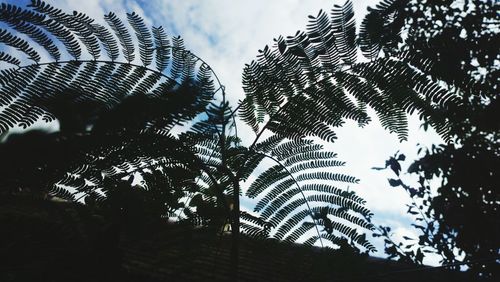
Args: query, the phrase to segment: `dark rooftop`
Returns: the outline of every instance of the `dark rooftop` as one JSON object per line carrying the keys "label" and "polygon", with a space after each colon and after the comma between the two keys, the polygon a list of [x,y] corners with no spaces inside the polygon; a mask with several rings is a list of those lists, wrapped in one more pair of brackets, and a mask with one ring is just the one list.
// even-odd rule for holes
{"label": "dark rooftop", "polygon": [[[2,226],[0,256],[4,261],[0,266],[0,281],[226,281],[231,280],[231,263],[230,258],[231,236],[216,235],[212,230],[194,229],[176,224],[165,224],[132,232],[121,230],[117,231],[94,215],[89,214],[80,205],[33,200],[11,202],[0,198],[0,225]],[[337,250],[313,247],[271,240],[260,240],[243,237],[240,241],[239,281],[426,281],[472,281],[466,273],[449,271],[442,268],[421,267],[359,254],[348,248]]]}

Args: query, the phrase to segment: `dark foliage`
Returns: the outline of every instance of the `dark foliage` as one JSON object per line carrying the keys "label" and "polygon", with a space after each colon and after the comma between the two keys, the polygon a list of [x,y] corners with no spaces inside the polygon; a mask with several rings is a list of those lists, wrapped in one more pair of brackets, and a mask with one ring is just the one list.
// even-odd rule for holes
{"label": "dark foliage", "polygon": [[[149,30],[136,14],[128,14],[128,20],[135,33],[131,33],[121,19],[112,13],[104,16],[110,28],[99,25],[84,14],[67,14],[40,1],[32,1],[31,5],[32,10],[27,10],[8,4],[1,4],[0,20],[8,25],[15,32],[23,33],[33,41],[33,45],[25,41],[9,30],[2,30],[0,34],[1,42],[22,52],[26,56],[17,58],[3,52],[0,57],[4,61],[11,64],[14,68],[5,68],[0,79],[3,83],[0,104],[3,108],[0,117],[0,131],[4,132],[15,126],[26,128],[41,119],[48,121],[57,119],[62,123],[69,122],[62,119],[72,110],[79,110],[80,125],[79,131],[84,131],[89,125],[88,119],[94,115],[104,113],[120,104],[124,99],[143,95],[147,98],[155,98],[151,105],[161,106],[160,102],[171,107],[163,110],[161,120],[154,121],[165,127],[174,123],[189,120],[197,113],[204,110],[206,104],[213,94],[210,84],[211,73],[207,65],[184,48],[182,39],[178,38],[169,39],[161,27]],[[134,64],[134,39],[139,43],[139,52],[142,65]],[[39,51],[48,53],[51,60],[42,62]],[[149,68],[154,56],[156,67]],[[65,59],[62,54],[68,54],[71,58]],[[25,63],[27,58],[35,63]],[[58,43],[62,43],[62,48],[56,47]],[[34,48],[36,43],[42,48]],[[166,68],[171,71],[163,73]]]}
{"label": "dark foliage", "polygon": [[[0,149],[3,155],[2,170],[6,173],[1,182],[3,195],[32,196],[70,201],[84,201],[87,207],[105,210],[108,205],[121,206],[120,210],[149,210],[141,217],[184,219],[196,226],[214,228],[216,233],[229,223],[234,234],[240,229],[248,235],[262,238],[273,237],[296,241],[309,230],[315,229],[317,234],[307,240],[308,245],[326,239],[338,244],[344,236],[371,251],[374,247],[354,228],[344,225],[350,222],[362,228],[370,229],[370,213],[364,206],[364,201],[355,195],[330,185],[330,181],[357,183],[355,177],[329,172],[305,172],[344,165],[333,152],[325,152],[311,141],[290,140],[279,134],[259,143],[260,133],[250,148],[242,146],[239,139],[228,132],[235,128],[235,112],[225,100],[223,85],[216,90],[212,81],[217,78],[204,62],[185,49],[181,38],[169,38],[161,27],[148,29],[136,14],[127,14],[129,28],[117,15],[110,13],[104,17],[108,28],[79,13],[68,14],[41,1],[32,1],[29,10],[2,3],[1,19],[11,30],[3,31],[2,42],[21,51],[19,58],[1,52],[1,60],[16,66],[2,71],[2,110],[0,117],[2,131],[9,134]],[[273,201],[262,199],[263,217],[239,211],[240,181],[248,178],[266,157],[277,163],[270,170],[282,175],[264,173],[273,187],[270,193],[278,198]],[[57,121],[60,130],[54,133],[32,130],[18,134],[7,132],[16,127],[28,128],[41,120],[48,122]],[[176,137],[169,133],[175,125],[194,120],[189,131]],[[209,102],[217,91],[222,91],[223,102]],[[352,60],[353,48],[347,47],[341,52]],[[329,217],[315,218],[318,209],[326,211]],[[19,39],[15,33],[24,33],[32,42]],[[341,28],[343,16],[339,14],[335,29]],[[260,177],[252,186],[252,191],[262,183]],[[343,39],[347,45],[353,43],[351,37]],[[307,184],[316,179],[324,184]],[[120,184],[123,179],[128,179],[128,185]],[[136,52],[142,64],[136,63]],[[308,216],[314,222],[304,223]],[[140,49],[135,50],[135,39]],[[313,208],[310,203],[321,205]],[[259,194],[266,188],[261,186]],[[293,203],[285,204],[293,198]]]}
{"label": "dark foliage", "polygon": [[[316,17],[311,16],[306,32],[299,31],[293,36],[276,38],[273,46],[263,48],[255,61],[245,66],[243,77],[243,83],[246,96],[241,109],[242,117],[257,131],[263,125],[270,130],[286,137],[297,138],[308,136],[316,136],[328,141],[333,141],[336,137],[332,127],[341,126],[346,118],[356,121],[361,125],[366,124],[370,120],[366,113],[367,105],[375,110],[383,126],[392,132],[396,132],[401,140],[407,139],[407,128],[406,113],[418,113],[420,118],[431,123],[444,138],[448,136],[448,125],[442,114],[443,110],[458,102],[456,95],[428,78],[421,70],[421,61],[415,59],[408,52],[379,52],[381,42],[374,42],[375,34],[373,28],[368,28],[369,21],[364,21],[358,38],[355,30],[354,13],[351,1],[347,1],[344,5],[333,7],[330,17],[325,11],[320,11]],[[359,47],[370,61],[364,62],[357,58],[356,53]],[[268,118],[272,121],[264,123]]]}
{"label": "dark foliage", "polygon": [[[5,45],[17,47],[36,63],[30,63],[21,53],[19,59],[2,52],[2,60],[15,65],[2,71],[2,107],[0,122],[6,140],[0,146],[2,157],[1,169],[5,173],[1,181],[2,195],[36,195],[41,198],[63,199],[69,201],[83,201],[90,205],[103,205],[111,199],[117,183],[123,179],[142,179],[141,183],[136,181],[134,195],[149,203],[154,218],[177,216],[182,206],[179,202],[189,193],[200,192],[194,180],[201,174],[194,150],[169,133],[174,126],[193,119],[204,111],[214,94],[213,73],[205,63],[184,48],[181,38],[169,38],[161,27],[149,30],[136,14],[128,15],[131,30],[112,12],[105,17],[109,27],[102,26],[80,13],[68,14],[41,1],[32,1],[30,10],[7,4],[1,4],[0,19],[11,29],[2,33]],[[60,130],[51,134],[38,129],[16,134],[7,131],[15,127],[27,128],[42,121],[50,122],[56,119]],[[139,53],[143,66],[134,63],[134,40],[139,41]],[[49,54],[48,59],[41,60],[28,48]],[[21,44],[15,32],[22,33],[32,41]],[[148,67],[154,60],[156,67]],[[125,202],[128,197],[117,197]]]}
{"label": "dark foliage", "polygon": [[[351,194],[332,186],[332,181],[352,183],[358,182],[354,177],[333,173],[330,169],[343,163],[335,160],[335,153],[322,151],[322,147],[305,138],[312,136],[331,142],[337,138],[332,128],[343,125],[345,119],[355,120],[361,125],[371,121],[366,112],[367,105],[375,110],[383,126],[392,132],[396,132],[401,140],[407,139],[407,128],[406,113],[418,112],[421,118],[431,124],[445,137],[449,136],[449,125],[442,113],[459,102],[456,95],[429,78],[421,70],[423,62],[410,56],[407,52],[370,51],[378,48],[374,44],[382,45],[382,42],[374,42],[367,39],[374,36],[365,21],[358,37],[356,33],[352,3],[348,1],[343,5],[334,7],[330,15],[322,11],[315,17],[311,16],[306,32],[299,31],[293,36],[277,38],[273,46],[263,48],[257,58],[244,68],[243,85],[246,96],[240,107],[240,115],[256,132],[257,139],[251,146],[249,156],[256,150],[277,164],[262,172],[246,193],[251,197],[262,197],[255,209],[272,223],[283,222],[277,229],[275,237],[297,239],[315,227],[317,235],[305,241],[313,244],[318,237],[338,241],[334,234],[347,234],[361,245],[372,250],[362,234],[358,234],[354,229],[344,228],[339,220],[344,219],[361,227],[371,229],[369,212],[362,208],[362,200],[351,198]],[[358,49],[362,50],[369,62],[359,61],[356,54]],[[268,140],[258,142],[259,137],[266,131],[274,134]],[[329,217],[316,217],[318,210],[328,211]],[[382,9],[391,3],[384,3],[376,9]],[[311,217],[315,224],[303,221]],[[296,214],[289,217],[290,210],[295,210]],[[257,155],[255,164],[261,158]],[[333,217],[338,224],[332,224]]]}
{"label": "dark foliage", "polygon": [[[407,115],[415,112],[448,140],[454,122],[445,114],[461,107],[461,96],[427,74],[434,69],[422,57],[400,49],[400,14],[405,15],[395,1],[384,1],[374,10],[375,15],[363,21],[360,33],[356,34],[352,2],[334,8],[330,15],[322,11],[311,19],[306,31],[287,38],[279,37],[272,48],[265,46],[255,61],[245,67],[243,81],[246,97],[234,111],[227,101],[224,87],[207,64],[184,48],[182,38],[169,38],[161,27],[149,29],[136,13],[127,14],[128,24],[112,12],[104,16],[107,27],[80,13],[68,14],[39,0],[33,0],[28,10],[4,3],[0,8],[0,19],[8,29],[0,30],[0,43],[18,49],[17,56],[0,51],[0,59],[6,67],[0,71],[0,133],[8,135],[0,150],[4,158],[0,169],[7,174],[0,181],[2,195],[9,197],[33,196],[59,201],[85,202],[81,209],[104,220],[110,227],[112,241],[123,235],[138,236],[151,225],[172,220],[207,229],[216,234],[230,230],[233,238],[231,253],[234,275],[238,273],[238,241],[240,230],[254,238],[274,238],[311,245],[328,241],[341,247],[352,246],[374,251],[362,230],[373,230],[370,211],[364,206],[365,201],[353,193],[339,188],[333,183],[354,184],[359,181],[353,176],[336,173],[334,169],[345,164],[312,137],[332,142],[336,137],[333,129],[349,118],[363,125],[370,121],[365,108],[374,108],[383,126],[403,140],[407,138]],[[258,175],[246,192],[247,196],[259,199],[253,212],[242,212],[240,208],[241,181],[249,180],[251,175]],[[256,131],[255,139],[247,148],[236,135],[236,113]],[[17,136],[10,131],[15,127],[28,128],[42,121],[59,123],[59,131],[54,133],[31,131]],[[185,132],[174,135],[172,129],[178,125],[188,125]],[[357,60],[358,48],[369,61]],[[273,164],[265,169],[265,160]]]}
{"label": "dark foliage", "polygon": [[[419,187],[413,189],[399,179],[392,180],[391,185],[404,187],[411,197],[422,201],[422,205],[414,207],[408,211],[415,214],[419,210],[422,218],[427,218],[428,222],[414,225],[423,232],[418,244],[441,255],[445,264],[456,263],[458,259],[453,251],[459,249],[465,256],[463,261],[469,265],[470,271],[485,279],[496,277],[499,272],[498,255],[500,251],[499,192],[497,188],[499,182],[498,169],[500,165],[499,126],[497,115],[499,109],[498,94],[499,84],[498,78],[500,56],[498,52],[499,40],[498,3],[494,1],[448,1],[424,3],[406,3],[406,1],[392,1],[390,7],[384,7],[371,16],[384,23],[379,26],[389,26],[398,32],[402,29],[409,34],[401,48],[431,63],[425,72],[435,80],[439,80],[446,84],[448,88],[458,93],[461,103],[445,112],[450,122],[450,131],[453,143],[419,149],[420,157],[410,165],[408,172],[419,177]],[[431,194],[432,187],[428,182],[434,179],[441,179],[435,195]],[[385,16],[395,10],[401,11],[398,21]]]}

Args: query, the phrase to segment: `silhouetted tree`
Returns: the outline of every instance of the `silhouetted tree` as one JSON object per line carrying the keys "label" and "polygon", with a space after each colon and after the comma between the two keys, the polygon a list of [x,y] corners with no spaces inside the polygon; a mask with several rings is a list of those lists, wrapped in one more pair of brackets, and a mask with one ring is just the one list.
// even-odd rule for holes
{"label": "silhouetted tree", "polygon": [[[386,52],[365,28],[356,34],[352,2],[333,7],[330,17],[324,11],[311,18],[306,31],[287,38],[279,37],[271,48],[266,46],[254,61],[245,67],[243,77],[245,99],[233,110],[227,101],[225,89],[207,64],[184,48],[180,37],[168,38],[161,27],[149,29],[136,13],[126,14],[130,29],[113,12],[105,16],[107,27],[80,13],[67,14],[41,1],[33,0],[29,10],[2,3],[0,18],[9,28],[0,31],[0,42],[17,49],[19,54],[0,53],[0,59],[11,65],[0,72],[0,131],[5,132],[16,126],[29,127],[40,119],[59,122],[60,132],[39,137],[49,146],[43,159],[31,163],[27,170],[22,165],[12,166],[4,184],[9,194],[17,194],[19,189],[40,190],[42,194],[74,201],[83,199],[89,208],[97,206],[119,230],[128,219],[141,225],[138,219],[155,215],[187,220],[196,225],[211,226],[218,230],[227,222],[231,225],[234,280],[237,279],[239,229],[249,235],[295,241],[302,239],[309,245],[327,241],[344,246],[343,237],[350,238],[351,244],[375,250],[360,229],[373,229],[370,219],[372,215],[358,195],[336,187],[333,183],[358,183],[355,177],[334,172],[333,168],[345,165],[313,138],[332,142],[336,137],[332,128],[343,125],[345,119],[356,120],[361,126],[370,121],[365,108],[374,108],[383,126],[403,140],[407,138],[407,115],[416,111],[444,137],[449,138],[449,122],[442,112],[455,105],[459,97],[420,71],[423,63],[408,52]],[[240,207],[240,183],[256,173],[256,178],[246,192],[247,196],[259,199],[254,211],[259,214],[242,213]],[[237,113],[255,130],[255,138],[249,146],[243,146],[235,131]],[[14,147],[25,150],[11,135],[4,147],[11,155],[10,165],[15,159]],[[27,160],[45,146],[41,143],[23,154]],[[27,186],[18,177],[21,173],[38,178]],[[144,192],[133,186],[134,177],[142,177]],[[188,129],[174,136],[172,128],[188,123]],[[258,172],[257,168],[264,159],[275,164]],[[30,170],[47,170],[51,176],[31,174]],[[58,156],[47,168],[43,163],[54,154]],[[358,59],[358,48],[369,61]],[[12,32],[23,33],[28,41]],[[24,145],[32,146],[27,137]],[[136,39],[138,44],[138,60],[135,44]]]}
{"label": "silhouetted tree", "polygon": [[[276,205],[291,195],[285,194],[273,201],[273,195],[263,200],[262,207],[271,202],[266,220],[246,212],[241,214],[239,204],[240,182],[247,179],[266,156],[296,168],[279,174],[263,174],[252,187],[253,192],[266,188],[264,180],[295,182],[294,195],[301,189],[297,182],[315,178],[339,181],[356,182],[354,177],[333,173],[304,173],[296,179],[292,174],[318,167],[339,166],[345,163],[333,159],[336,154],[323,151],[321,146],[307,140],[287,140],[277,135],[259,143],[260,133],[250,148],[242,146],[238,137],[231,133],[236,113],[225,100],[225,90],[207,64],[185,49],[180,38],[168,38],[162,28],[148,29],[136,14],[128,14],[127,18],[133,32],[112,12],[104,17],[109,27],[103,26],[81,13],[68,14],[41,1],[32,1],[30,10],[2,3],[0,19],[9,29],[1,30],[0,39],[4,45],[18,49],[18,53],[1,52],[1,59],[6,63],[1,75],[2,111],[0,115],[0,129],[6,133],[15,126],[27,128],[40,121],[58,121],[59,131],[52,133],[37,131],[17,135],[9,133],[1,149],[3,154],[2,170],[6,173],[2,181],[2,194],[6,197],[27,195],[70,201],[84,201],[87,207],[111,224],[111,239],[125,229],[133,231],[148,218],[153,221],[161,216],[169,218],[186,219],[193,224],[213,227],[219,231],[226,222],[230,223],[233,236],[233,260],[237,271],[238,239],[241,227],[248,235],[267,237],[271,229],[286,219],[288,213],[276,211]],[[373,246],[355,229],[327,218],[326,212],[365,228],[370,228],[369,214],[362,199],[355,195],[329,185],[311,185],[310,191],[320,189],[324,193],[316,198],[311,194],[295,200],[295,206],[313,201],[336,205],[340,209],[313,207],[292,217],[279,229],[276,237],[282,238],[309,214],[313,222],[288,235],[286,240],[295,241],[311,227],[316,228],[318,235],[307,241],[309,245],[323,237],[339,243],[342,235],[371,250]],[[186,132],[173,137],[170,130],[176,125],[195,121]],[[134,34],[139,46],[139,60],[135,59]],[[279,162],[273,169],[281,170],[286,167]],[[145,181],[133,187],[136,177]],[[323,225],[326,231],[322,235],[318,227]],[[218,89],[213,84],[214,78],[218,83]],[[213,98],[219,93],[221,101]]]}
{"label": "silhouetted tree", "polygon": [[[496,187],[500,181],[497,168],[500,164],[500,130],[497,115],[499,109],[498,88],[499,58],[498,47],[500,43],[498,14],[498,3],[494,1],[448,1],[423,3],[402,1],[385,1],[386,5],[372,11],[368,17],[397,35],[404,31],[406,38],[401,46],[396,46],[396,50],[405,50],[428,62],[427,74],[435,80],[440,81],[459,96],[460,103],[446,110],[445,114],[449,121],[452,143],[419,149],[423,154],[409,166],[408,173],[418,175],[420,187],[412,188],[399,179],[392,180],[391,185],[404,187],[414,199],[423,198],[423,205],[411,210],[416,213],[419,209],[429,222],[416,226],[423,231],[419,241],[419,246],[428,246],[427,250],[441,254],[444,264],[458,263],[458,257],[452,252],[458,248],[464,255],[463,262],[469,262],[470,270],[487,279],[498,274],[500,264],[496,263],[500,251],[499,192]],[[442,179],[436,196],[432,196],[429,180]],[[394,157],[389,162],[398,162]],[[396,253],[396,248],[392,248],[392,253]]]}

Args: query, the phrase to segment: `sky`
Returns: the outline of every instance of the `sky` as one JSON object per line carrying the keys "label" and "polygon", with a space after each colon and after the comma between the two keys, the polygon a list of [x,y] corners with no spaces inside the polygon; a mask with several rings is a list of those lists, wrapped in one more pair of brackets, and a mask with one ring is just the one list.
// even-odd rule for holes
{"label": "sky", "polygon": [[[85,13],[93,18],[102,20],[104,14],[112,11],[123,18],[126,12],[136,12],[144,18],[149,26],[163,26],[170,36],[181,35],[187,48],[208,63],[218,76],[226,88],[226,94],[234,107],[244,96],[241,84],[241,76],[244,65],[251,62],[265,45],[273,43],[273,38],[295,34],[296,30],[304,30],[307,24],[307,15],[316,15],[322,9],[328,11],[336,4],[344,4],[339,0],[213,0],[55,0],[46,2],[54,6],[70,12],[74,10]],[[406,155],[410,159],[416,159],[417,143],[426,145],[442,142],[436,133],[420,131],[417,118],[410,118],[409,141],[400,143],[395,135],[383,130],[373,114],[373,122],[363,128],[348,122],[344,127],[337,129],[338,140],[326,147],[338,153],[339,159],[348,162],[344,172],[361,179],[360,184],[348,187],[367,201],[367,206],[375,214],[373,223],[391,226],[395,233],[395,239],[403,236],[416,237],[415,232],[410,225],[413,221],[412,217],[406,213],[409,196],[401,189],[391,188],[386,179],[393,176],[387,171],[377,171],[370,168],[383,166],[386,160],[398,150]],[[358,26],[368,6],[376,4],[377,0],[354,0],[353,2]],[[29,1],[24,0],[11,0],[7,2],[22,6]],[[376,255],[383,256],[382,242],[374,242],[380,251]],[[244,140],[249,133],[243,128],[238,132]],[[242,203],[249,207],[252,202],[244,198]],[[436,264],[436,260],[431,258],[423,263]]]}

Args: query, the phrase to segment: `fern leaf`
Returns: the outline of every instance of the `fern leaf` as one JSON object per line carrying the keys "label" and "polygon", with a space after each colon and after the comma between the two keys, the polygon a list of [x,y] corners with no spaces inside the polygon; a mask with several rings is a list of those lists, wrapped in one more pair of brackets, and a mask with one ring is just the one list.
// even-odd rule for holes
{"label": "fern leaf", "polygon": [[321,62],[325,69],[333,72],[339,63],[340,59],[338,51],[336,46],[334,33],[331,27],[332,23],[325,12],[321,10],[316,17],[309,16],[309,23],[307,29],[309,39],[315,48]]}
{"label": "fern leaf", "polygon": [[[308,222],[304,222],[304,223],[294,230],[284,238],[286,241],[295,242],[302,236],[306,234],[315,228],[316,226],[315,224]],[[319,239],[319,236],[312,236],[312,237],[306,240],[303,244],[311,246]]]}
{"label": "fern leaf", "polygon": [[[282,240],[285,236],[287,234],[301,222],[309,215],[309,211],[306,209],[307,210],[302,210],[293,215],[289,218],[279,227],[274,236],[277,240]],[[288,240],[292,242],[294,242],[302,235],[304,231],[309,230],[307,229],[296,232],[298,233],[296,234],[298,235],[292,234],[285,239]]]}
{"label": "fern leaf", "polygon": [[[95,61],[100,55],[99,43],[93,33],[91,26],[93,20],[84,14],[75,12],[71,15],[66,14],[60,9],[55,8],[44,2],[39,0],[33,0],[29,6],[34,8],[34,10],[46,15],[55,23],[57,24],[57,28],[59,32],[63,31],[65,40],[74,41],[73,34],[74,33]],[[72,55],[77,59],[79,55]]]}
{"label": "fern leaf", "polygon": [[397,45],[401,40],[401,30],[404,24],[404,17],[400,17],[399,14],[403,13],[407,2],[398,0],[384,0],[377,4],[374,8],[370,8],[368,14],[366,15],[361,23],[359,35],[359,46],[364,56],[370,60],[375,60],[382,49],[387,53],[392,53],[397,49]]}
{"label": "fern leaf", "polygon": [[353,5],[351,1],[347,1],[341,6],[336,5],[331,11],[332,15],[332,28],[335,36],[335,40],[337,48],[343,61],[348,64],[353,64],[356,60],[356,30],[354,18],[354,14]]}
{"label": "fern leaf", "polygon": [[46,20],[39,24],[61,42],[62,42],[65,47],[68,54],[72,56],[77,61],[80,57],[82,52],[79,44],[77,39],[71,34],[71,32],[62,25],[56,21],[51,19]]}
{"label": "fern leaf", "polygon": [[288,175],[283,169],[280,165],[276,165],[266,170],[264,173],[263,173],[252,183],[247,192],[247,196],[251,197],[255,197],[255,196],[263,191],[275,182],[280,180],[288,176]]}
{"label": "fern leaf", "polygon": [[122,47],[122,52],[125,59],[129,64],[135,59],[134,50],[134,46],[132,38],[128,30],[123,23],[114,13],[110,12],[110,13],[104,16],[105,20],[114,32],[116,36],[117,36]]}
{"label": "fern leaf", "polygon": [[27,55],[30,59],[36,62],[39,62],[41,58],[38,52],[30,46],[28,42],[12,34],[8,31],[4,29],[0,29],[0,43],[3,43],[20,51]]}
{"label": "fern leaf", "polygon": [[[4,86],[14,79],[18,72],[17,73],[17,68],[6,68],[8,69],[4,69],[0,70],[0,85],[3,86]],[[2,101],[1,97],[0,100],[1,101]]]}
{"label": "fern leaf", "polygon": [[151,64],[153,57],[153,41],[152,36],[149,30],[145,24],[143,19],[135,13],[127,13],[127,18],[130,24],[134,30],[136,34],[138,41],[139,48],[140,58],[144,66],[147,66]]}
{"label": "fern leaf", "polygon": [[161,27],[153,27],[152,32],[154,37],[154,41],[156,53],[156,66],[158,71],[160,72],[164,71],[168,64],[170,60],[171,48],[170,42],[163,28]]}
{"label": "fern leaf", "polygon": [[0,52],[0,61],[3,61],[8,63],[11,64],[18,66],[21,64],[20,60],[4,52]]}
{"label": "fern leaf", "polygon": [[12,28],[21,33],[25,34],[35,42],[44,48],[54,60],[58,61],[61,55],[56,45],[42,30],[42,29],[30,23],[31,22],[38,23],[42,23],[44,19],[44,16],[30,11],[26,11],[19,7],[12,5],[3,3],[0,7],[0,20],[8,24]]}
{"label": "fern leaf", "polygon": [[179,79],[179,78],[183,72],[184,68],[184,64],[187,57],[185,48],[184,47],[184,43],[182,38],[178,37],[173,37],[172,40],[172,55],[173,59],[171,69],[171,77],[175,80]]}
{"label": "fern leaf", "polygon": [[107,29],[103,26],[99,24],[91,24],[91,26],[92,30],[95,35],[103,45],[108,57],[112,60],[110,61],[115,61],[119,56],[119,50],[118,45],[116,41],[108,29]]}

